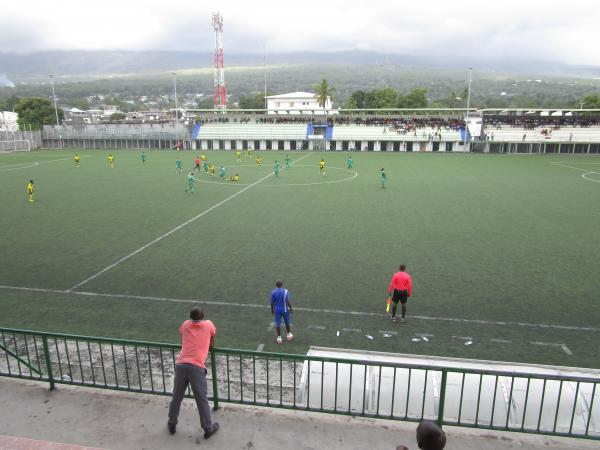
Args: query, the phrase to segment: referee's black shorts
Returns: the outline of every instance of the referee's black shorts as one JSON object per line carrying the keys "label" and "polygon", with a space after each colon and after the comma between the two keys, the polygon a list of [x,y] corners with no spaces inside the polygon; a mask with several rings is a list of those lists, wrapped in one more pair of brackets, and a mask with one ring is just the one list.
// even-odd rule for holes
{"label": "referee's black shorts", "polygon": [[399,302],[403,304],[407,303],[408,297],[408,290],[398,290],[394,289],[392,300],[393,300],[396,305]]}

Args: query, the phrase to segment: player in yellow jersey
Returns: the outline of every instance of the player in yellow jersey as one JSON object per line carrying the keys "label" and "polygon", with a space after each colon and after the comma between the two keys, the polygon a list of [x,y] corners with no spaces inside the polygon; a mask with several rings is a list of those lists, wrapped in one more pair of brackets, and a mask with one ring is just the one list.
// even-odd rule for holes
{"label": "player in yellow jersey", "polygon": [[326,174],[326,170],[325,169],[326,163],[324,159],[322,157],[319,164],[320,169],[320,173],[321,175],[325,175]]}
{"label": "player in yellow jersey", "polygon": [[207,158],[205,154],[201,154],[200,158],[203,163],[205,160],[206,162]]}
{"label": "player in yellow jersey", "polygon": [[262,163],[262,159],[260,155],[257,155],[255,161],[257,166],[260,167]]}
{"label": "player in yellow jersey", "polygon": [[73,157],[74,161],[75,167],[79,167],[80,160],[80,156],[77,154],[75,154],[74,159]]}
{"label": "player in yellow jersey", "polygon": [[108,162],[109,165],[111,169],[114,168],[114,156],[113,158],[112,154],[109,154],[107,158]]}
{"label": "player in yellow jersey", "polygon": [[228,179],[228,181],[237,182],[238,182],[240,178],[238,174],[236,173],[235,175],[231,175]]}
{"label": "player in yellow jersey", "polygon": [[252,153],[252,148],[247,148],[246,156],[249,157],[251,157]]}
{"label": "player in yellow jersey", "polygon": [[211,176],[215,176],[216,169],[215,165],[211,163],[209,166],[209,172]]}
{"label": "player in yellow jersey", "polygon": [[32,180],[30,180],[28,185],[27,186],[28,201],[30,202],[34,202],[33,196],[34,192],[34,181]]}
{"label": "player in yellow jersey", "polygon": [[240,150],[236,150],[235,154],[237,162],[240,162],[241,160],[241,152]]}

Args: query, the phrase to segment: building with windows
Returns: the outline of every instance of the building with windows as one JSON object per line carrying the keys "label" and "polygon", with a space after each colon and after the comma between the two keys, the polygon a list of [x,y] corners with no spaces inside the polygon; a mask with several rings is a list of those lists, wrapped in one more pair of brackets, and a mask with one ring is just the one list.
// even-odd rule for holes
{"label": "building with windows", "polygon": [[[269,114],[301,114],[305,113],[316,114],[324,114],[324,109],[319,105],[315,94],[306,92],[295,92],[291,93],[269,96],[266,97],[267,101],[267,109]],[[326,102],[325,109],[328,113],[332,113],[332,102],[329,96]]]}

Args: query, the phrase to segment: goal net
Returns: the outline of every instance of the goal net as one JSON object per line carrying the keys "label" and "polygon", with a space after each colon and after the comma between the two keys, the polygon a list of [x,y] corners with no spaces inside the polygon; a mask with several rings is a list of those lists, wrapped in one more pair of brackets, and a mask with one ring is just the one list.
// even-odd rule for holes
{"label": "goal net", "polygon": [[31,145],[29,140],[0,140],[0,153],[12,152],[23,151],[31,151]]}

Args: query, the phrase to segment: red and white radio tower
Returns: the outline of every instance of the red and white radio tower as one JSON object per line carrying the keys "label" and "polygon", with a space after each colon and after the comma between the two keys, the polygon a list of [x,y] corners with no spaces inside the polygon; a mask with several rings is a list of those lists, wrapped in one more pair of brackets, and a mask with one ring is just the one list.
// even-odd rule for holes
{"label": "red and white radio tower", "polygon": [[223,22],[223,18],[218,11],[212,15],[212,22],[215,33],[214,70],[214,109],[224,112],[226,111],[227,103],[227,99],[224,74],[223,49],[221,43],[221,35]]}

